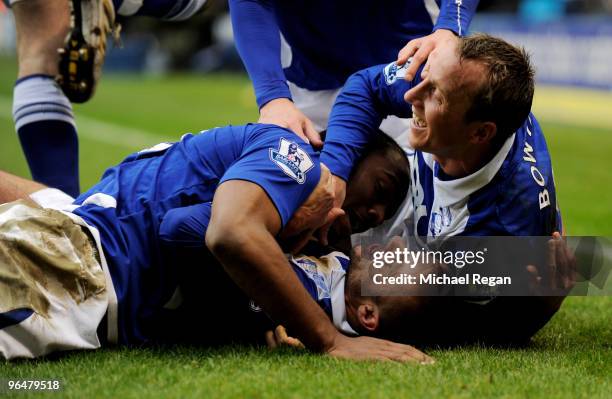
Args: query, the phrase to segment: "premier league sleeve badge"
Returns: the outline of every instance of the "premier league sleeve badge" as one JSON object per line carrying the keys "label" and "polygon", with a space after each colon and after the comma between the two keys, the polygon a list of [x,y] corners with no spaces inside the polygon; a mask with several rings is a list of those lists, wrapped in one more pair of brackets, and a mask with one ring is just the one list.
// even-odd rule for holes
{"label": "premier league sleeve badge", "polygon": [[315,166],[309,155],[294,142],[281,137],[278,150],[270,148],[269,153],[270,159],[287,175],[300,184],[304,183],[306,179],[306,173]]}

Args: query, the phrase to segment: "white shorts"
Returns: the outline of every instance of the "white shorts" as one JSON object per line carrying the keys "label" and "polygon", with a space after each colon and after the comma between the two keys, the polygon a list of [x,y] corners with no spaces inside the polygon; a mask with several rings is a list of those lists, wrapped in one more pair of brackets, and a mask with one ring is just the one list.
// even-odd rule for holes
{"label": "white shorts", "polygon": [[[5,359],[32,358],[58,351],[78,349],[95,349],[101,346],[97,331],[104,316],[112,306],[116,313],[116,297],[105,263],[104,256],[88,228],[75,220],[67,213],[48,208],[43,208],[31,201],[22,201],[0,205],[0,357]],[[33,198],[62,206],[62,194],[66,201],[71,198],[58,190],[46,189],[33,194]],[[107,339],[116,337],[116,321],[112,332]],[[109,319],[109,333],[112,326]]]}

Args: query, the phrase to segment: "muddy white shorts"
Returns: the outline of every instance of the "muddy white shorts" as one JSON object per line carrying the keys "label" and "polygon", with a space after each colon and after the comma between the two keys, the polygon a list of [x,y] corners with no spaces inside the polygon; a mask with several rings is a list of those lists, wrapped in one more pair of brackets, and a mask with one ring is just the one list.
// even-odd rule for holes
{"label": "muddy white shorts", "polygon": [[114,296],[114,289],[109,296],[107,272],[102,268],[101,254],[91,233],[87,228],[77,223],[68,215],[60,211],[41,207],[33,201],[20,200],[15,202],[0,205],[0,358],[33,358],[57,351],[77,349],[94,349],[101,346],[97,330],[109,307],[109,297]]}

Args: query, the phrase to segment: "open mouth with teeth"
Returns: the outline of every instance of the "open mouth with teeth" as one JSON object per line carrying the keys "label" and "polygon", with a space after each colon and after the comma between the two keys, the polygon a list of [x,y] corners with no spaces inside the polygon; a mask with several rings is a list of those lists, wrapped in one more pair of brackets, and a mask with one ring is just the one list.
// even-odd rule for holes
{"label": "open mouth with teeth", "polygon": [[413,107],[412,111],[413,115],[412,119],[415,126],[421,128],[425,128],[428,126],[427,125],[426,121],[417,115]]}

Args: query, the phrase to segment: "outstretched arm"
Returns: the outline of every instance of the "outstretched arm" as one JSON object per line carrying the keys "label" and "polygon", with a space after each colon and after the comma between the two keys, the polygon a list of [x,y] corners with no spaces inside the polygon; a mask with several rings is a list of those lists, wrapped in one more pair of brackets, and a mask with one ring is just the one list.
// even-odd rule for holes
{"label": "outstretched arm", "polygon": [[327,353],[334,356],[357,359],[382,359],[404,361],[429,361],[428,357],[412,347],[364,337],[348,338],[337,331],[325,313],[308,294],[291,268],[275,238],[281,227],[281,220],[274,205],[262,188],[256,184],[240,180],[231,180],[223,183],[218,187],[213,200],[212,215],[206,235],[206,245],[223,265],[226,271],[236,284],[250,297],[262,307],[275,322],[285,325],[310,349]]}
{"label": "outstretched arm", "polygon": [[440,13],[437,21],[434,27],[434,31],[441,29],[445,29],[453,32],[459,36],[467,35],[469,26],[478,6],[479,0],[442,0],[440,8]]}
{"label": "outstretched arm", "polygon": [[260,117],[258,122],[274,124],[291,130],[316,147],[323,146],[319,134],[315,130],[311,122],[292,102],[291,95],[281,63],[280,48],[280,33],[271,3],[265,0],[230,0],[229,4],[236,46],[253,84],[257,103],[260,109]]}
{"label": "outstretched arm", "polygon": [[326,136],[325,145],[321,155],[321,162],[325,164],[333,174],[346,181],[349,177],[353,167],[367,145],[379,132],[379,125],[386,116],[393,115],[406,118],[412,115],[411,106],[403,100],[405,92],[420,82],[420,78],[410,83],[403,79],[407,67],[397,67],[393,62],[386,65],[378,65],[357,72],[350,77],[336,100],[331,113]]}
{"label": "outstretched arm", "polygon": [[407,71],[406,75],[406,79],[410,81],[416,76],[417,71],[428,58],[430,53],[436,49],[445,45],[456,36],[463,36],[467,34],[469,25],[476,11],[479,0],[442,0],[440,7],[440,12],[432,33],[430,35],[411,40],[407,45],[402,48],[398,54],[397,65],[403,65],[412,56],[412,62]]}
{"label": "outstretched arm", "polygon": [[230,0],[229,5],[236,46],[251,79],[254,87],[257,103],[260,108],[270,101],[279,98],[292,99],[281,64],[280,53],[280,35],[271,2],[264,0]]}
{"label": "outstretched arm", "polygon": [[[341,207],[344,201],[346,193],[346,184],[354,166],[368,143],[380,134],[379,127],[383,119],[390,115],[402,117],[410,117],[412,113],[410,104],[406,103],[404,99],[404,93],[420,82],[420,76],[411,82],[405,81],[404,76],[409,64],[399,67],[393,62],[386,65],[378,65],[357,72],[350,77],[336,100],[331,112],[324,146],[320,159],[330,170],[334,177],[335,195],[334,206]],[[326,225],[319,231],[319,238],[325,246],[330,225]]]}

